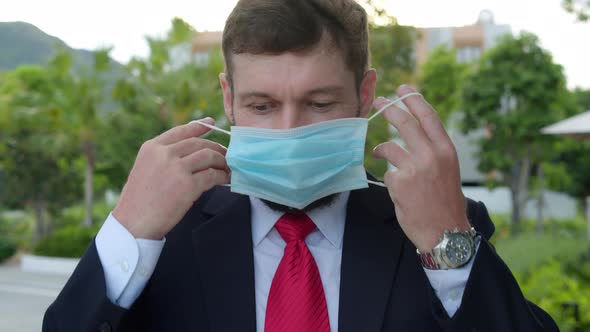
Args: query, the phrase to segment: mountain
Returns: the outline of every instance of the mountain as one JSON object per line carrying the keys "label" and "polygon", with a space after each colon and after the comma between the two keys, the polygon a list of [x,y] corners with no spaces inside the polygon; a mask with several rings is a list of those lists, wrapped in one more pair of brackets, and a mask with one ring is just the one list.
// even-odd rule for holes
{"label": "mountain", "polygon": [[[31,65],[44,65],[53,57],[57,46],[64,47],[72,52],[74,61],[74,67],[77,68],[87,65],[92,65],[93,61],[93,55],[91,51],[71,48],[59,38],[47,34],[35,26],[25,22],[0,22],[0,71],[7,71],[26,64]],[[113,60],[113,70],[120,73],[122,66]]]}
{"label": "mountain", "polygon": [[[46,65],[53,57],[57,47],[65,47],[72,55],[74,72],[82,72],[86,68],[93,66],[94,56],[92,51],[79,49],[74,49],[58,38],[47,34],[35,26],[31,24],[23,22],[0,22],[0,71],[9,71],[21,65]],[[109,71],[105,73],[104,78],[106,82],[105,101],[101,108],[107,112],[115,110],[116,106],[111,96],[111,92],[118,79],[122,78],[125,74],[123,66],[117,62],[111,59],[111,67]]]}

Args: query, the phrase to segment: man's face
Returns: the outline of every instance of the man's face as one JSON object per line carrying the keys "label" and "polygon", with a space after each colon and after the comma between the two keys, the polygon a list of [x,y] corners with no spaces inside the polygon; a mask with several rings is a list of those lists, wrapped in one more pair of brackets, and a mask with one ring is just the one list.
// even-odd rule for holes
{"label": "man's face", "polygon": [[[376,79],[376,74],[374,70],[367,71],[358,89],[353,71],[346,66],[341,51],[323,40],[315,48],[302,52],[290,52],[279,55],[270,55],[234,54],[232,58],[233,64],[233,88],[224,73],[219,76],[223,91],[225,112],[234,125],[278,129],[288,129],[339,118],[364,117],[370,112],[374,98]],[[336,195],[320,198],[302,210],[307,211],[330,204]],[[277,211],[286,212],[294,209],[269,201],[263,200],[268,206]]]}
{"label": "man's face", "polygon": [[358,91],[356,86],[353,72],[346,66],[340,50],[332,46],[328,42],[322,41],[315,48],[302,52],[271,55],[234,54],[232,58],[233,64],[233,92],[224,73],[220,76],[223,90],[226,114],[234,125],[264,128],[283,129],[292,128],[334,119],[351,117],[366,116],[370,110],[374,97],[376,75],[373,70],[367,71]]}

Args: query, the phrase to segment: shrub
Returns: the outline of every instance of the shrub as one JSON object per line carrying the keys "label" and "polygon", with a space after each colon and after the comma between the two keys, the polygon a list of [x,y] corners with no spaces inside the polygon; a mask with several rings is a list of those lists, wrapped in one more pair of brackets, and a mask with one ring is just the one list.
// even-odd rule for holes
{"label": "shrub", "polygon": [[90,244],[98,230],[97,227],[86,228],[79,226],[67,226],[57,231],[51,235],[43,239],[38,243],[33,252],[37,255],[59,257],[65,257],[78,258],[82,256]]}
{"label": "shrub", "polygon": [[9,239],[17,245],[17,247],[25,250],[30,248],[31,239],[34,226],[34,218],[32,214],[27,211],[13,211],[11,212],[0,212],[0,236]]}
{"label": "shrub", "polygon": [[[565,267],[556,260],[552,260],[530,271],[520,282],[521,287],[526,297],[538,305],[550,314],[556,321],[562,332],[575,331],[588,331],[590,328],[590,284],[582,282],[573,275],[567,271]],[[579,317],[575,318],[572,308],[573,303],[577,306]]]}
{"label": "shrub", "polygon": [[0,237],[0,263],[11,257],[16,254],[17,248],[16,243],[13,241],[5,237]]}
{"label": "shrub", "polygon": [[[55,226],[57,230],[64,227],[81,225],[84,219],[85,213],[85,208],[83,204],[77,204],[64,209],[63,209],[60,215],[55,218]],[[94,223],[98,224],[102,224],[114,207],[102,201],[96,202],[93,206],[93,219]]]}
{"label": "shrub", "polygon": [[[582,218],[578,217],[578,218],[554,219],[549,218],[544,220],[543,230],[543,234],[550,234],[558,236],[583,237],[586,236],[586,221]],[[495,226],[496,230],[491,242],[495,244],[510,238],[516,234],[512,234],[512,224],[510,220],[510,216],[505,214],[491,214],[491,218]],[[520,226],[521,234],[537,234],[537,222],[533,219],[523,219]]]}

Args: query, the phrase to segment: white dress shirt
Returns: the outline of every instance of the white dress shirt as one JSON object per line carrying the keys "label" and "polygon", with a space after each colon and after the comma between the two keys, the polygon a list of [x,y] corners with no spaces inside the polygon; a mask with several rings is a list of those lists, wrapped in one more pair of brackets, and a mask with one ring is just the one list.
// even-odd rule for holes
{"label": "white dress shirt", "polygon": [[[98,234],[95,241],[99,257],[105,274],[107,297],[114,303],[124,308],[130,308],[144,288],[152,274],[164,244],[165,240],[158,241],[142,239],[136,239],[110,214]],[[317,263],[325,294],[331,330],[338,331],[338,314],[342,245],[346,216],[346,209],[349,192],[339,194],[331,205],[310,211],[308,215],[318,228],[304,240]],[[257,331],[263,332],[268,295],[273,278],[282,257],[286,243],[273,226],[283,213],[271,209],[257,198],[250,197],[254,262],[256,314]],[[448,314],[452,317],[460,306],[463,294],[473,263],[473,258],[468,265],[458,269],[448,270],[425,270],[427,277]]]}

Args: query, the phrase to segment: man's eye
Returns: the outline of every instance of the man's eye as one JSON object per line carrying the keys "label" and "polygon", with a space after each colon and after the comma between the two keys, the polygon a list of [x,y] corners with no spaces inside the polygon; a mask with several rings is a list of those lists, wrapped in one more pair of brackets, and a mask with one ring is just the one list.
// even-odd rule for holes
{"label": "man's eye", "polygon": [[259,113],[264,113],[268,112],[272,110],[272,105],[270,104],[252,104],[249,106],[254,112]]}
{"label": "man's eye", "polygon": [[334,103],[332,102],[314,102],[310,103],[311,107],[318,110],[325,110],[331,107]]}

